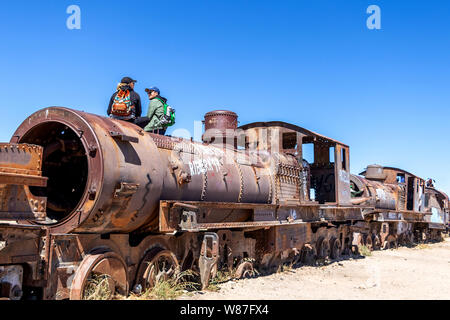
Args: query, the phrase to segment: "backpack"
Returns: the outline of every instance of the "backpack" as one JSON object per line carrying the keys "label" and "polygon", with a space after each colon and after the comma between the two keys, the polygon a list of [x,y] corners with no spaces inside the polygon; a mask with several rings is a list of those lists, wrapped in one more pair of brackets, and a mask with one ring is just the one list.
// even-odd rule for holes
{"label": "backpack", "polygon": [[134,106],[132,104],[130,96],[130,91],[128,90],[124,91],[120,90],[116,95],[111,109],[111,114],[121,117],[128,117],[132,115],[133,113]]}
{"label": "backpack", "polygon": [[163,99],[159,98],[155,98],[157,99],[163,104],[164,108],[164,112],[162,117],[160,120],[160,124],[165,127],[173,126],[175,123],[175,112],[176,110],[174,109],[166,103]]}

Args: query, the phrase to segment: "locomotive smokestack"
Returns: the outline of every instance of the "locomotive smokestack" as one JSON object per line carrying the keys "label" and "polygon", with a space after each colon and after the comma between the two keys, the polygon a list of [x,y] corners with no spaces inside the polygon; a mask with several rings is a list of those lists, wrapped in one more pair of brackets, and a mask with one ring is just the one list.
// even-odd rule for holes
{"label": "locomotive smokestack", "polygon": [[229,145],[236,148],[237,146],[237,141],[236,132],[238,125],[238,115],[232,111],[222,110],[218,110],[209,112],[205,116],[204,124],[205,126],[205,132],[202,138],[203,142],[212,144],[223,145]]}
{"label": "locomotive smokestack", "polygon": [[371,165],[368,165],[366,169],[365,178],[371,180],[383,181],[386,179],[386,175],[383,169],[384,169],[382,166],[375,164]]}

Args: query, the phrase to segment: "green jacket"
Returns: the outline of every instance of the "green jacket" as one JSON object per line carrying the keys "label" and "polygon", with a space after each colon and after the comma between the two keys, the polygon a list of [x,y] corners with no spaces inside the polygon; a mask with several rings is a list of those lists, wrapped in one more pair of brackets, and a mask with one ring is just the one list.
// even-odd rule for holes
{"label": "green jacket", "polygon": [[160,120],[164,114],[164,106],[162,102],[156,98],[152,99],[150,102],[148,110],[147,117],[150,118],[150,121],[144,129],[145,131],[149,131],[161,129],[165,128],[160,124]]}

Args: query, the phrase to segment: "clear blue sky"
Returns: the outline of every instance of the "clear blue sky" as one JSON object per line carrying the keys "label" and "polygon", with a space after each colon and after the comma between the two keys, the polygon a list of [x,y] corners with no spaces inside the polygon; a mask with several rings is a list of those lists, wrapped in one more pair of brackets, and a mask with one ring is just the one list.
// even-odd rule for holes
{"label": "clear blue sky", "polygon": [[[109,98],[121,77],[127,75],[138,79],[137,90],[145,102],[145,86],[157,85],[177,110],[177,127],[193,131],[193,122],[201,119],[207,111],[220,108],[231,109],[239,114],[241,124],[256,121],[280,120],[290,122],[342,141],[351,146],[351,170],[356,174],[372,163],[400,167],[425,178],[434,177],[438,187],[450,193],[449,147],[450,127],[450,1],[313,0],[277,1],[161,0],[157,1],[42,0],[38,1],[7,1],[0,11],[0,31],[2,48],[0,52],[1,120],[0,141],[9,141],[16,127],[31,113],[43,107],[58,105],[104,114]],[[366,9],[371,3],[381,7],[382,30],[369,30],[366,26]],[[67,30],[66,25],[66,9],[71,3],[81,7],[81,30]]]}

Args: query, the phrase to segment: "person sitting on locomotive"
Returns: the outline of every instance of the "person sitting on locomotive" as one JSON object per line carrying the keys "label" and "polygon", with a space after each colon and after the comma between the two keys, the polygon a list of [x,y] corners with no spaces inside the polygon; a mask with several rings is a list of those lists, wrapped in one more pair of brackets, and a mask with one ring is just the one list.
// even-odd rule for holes
{"label": "person sitting on locomotive", "polygon": [[147,114],[147,117],[137,119],[136,123],[140,126],[143,127],[146,132],[157,133],[155,134],[165,135],[168,126],[174,125],[174,111],[171,107],[167,105],[167,99],[161,96],[160,95],[160,90],[156,87],[152,87],[144,90],[147,92],[150,102]]}
{"label": "person sitting on locomotive", "polygon": [[136,118],[140,117],[142,112],[141,104],[141,100],[139,94],[134,91],[135,84],[137,81],[129,77],[124,77],[118,85],[117,90],[112,96],[110,100],[107,112],[108,116],[114,119],[122,120],[130,122],[134,122]]}

